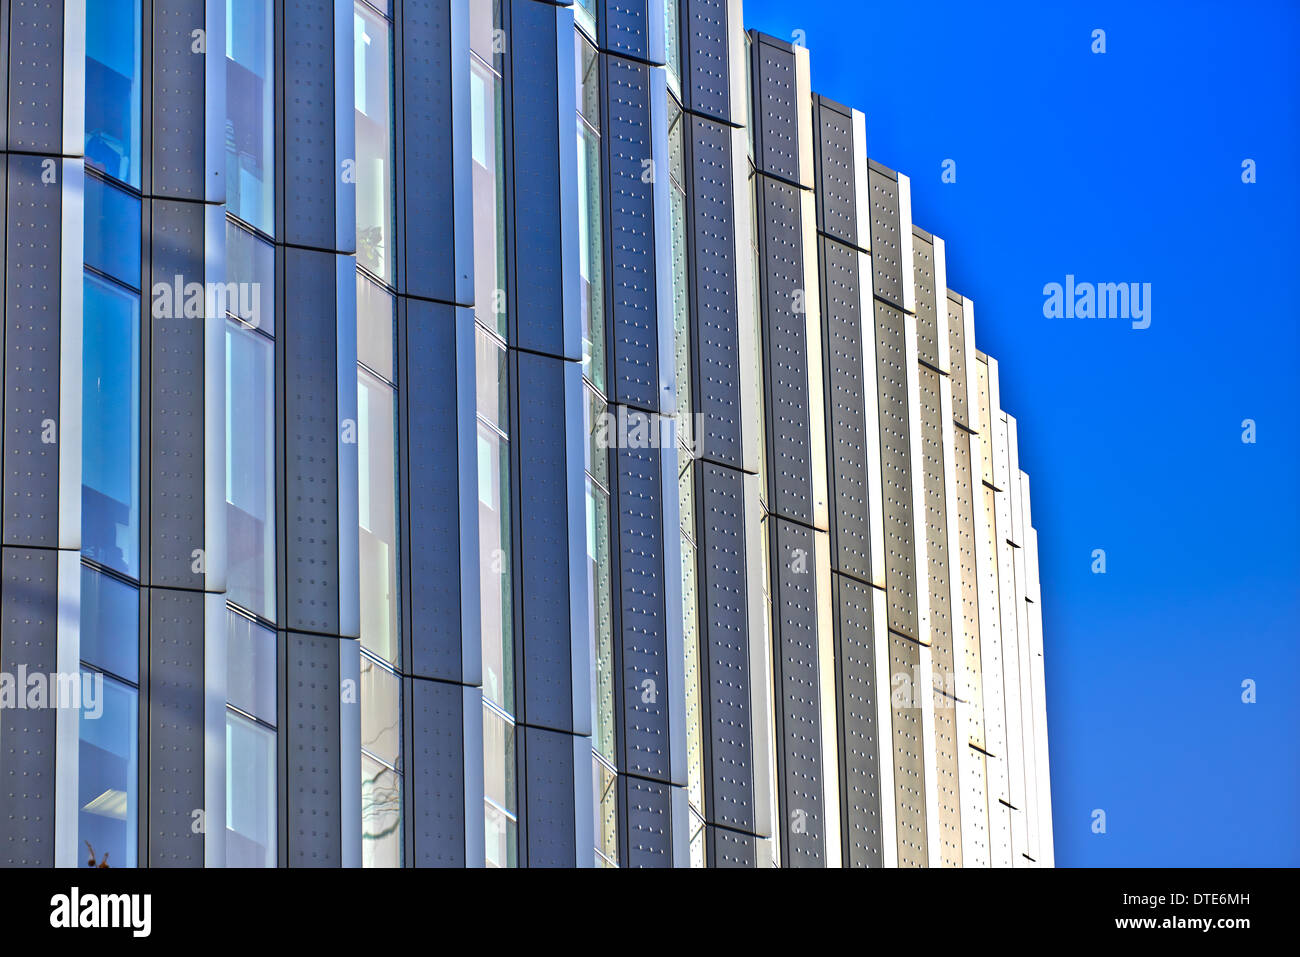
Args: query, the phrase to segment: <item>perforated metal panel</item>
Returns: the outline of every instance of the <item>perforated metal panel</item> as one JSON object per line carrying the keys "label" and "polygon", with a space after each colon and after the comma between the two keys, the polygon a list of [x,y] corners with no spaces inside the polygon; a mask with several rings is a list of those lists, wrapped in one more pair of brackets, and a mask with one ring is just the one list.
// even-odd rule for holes
{"label": "perforated metal panel", "polygon": [[[155,6],[152,17],[153,37],[146,39],[146,48],[152,50],[152,71],[153,95],[150,100],[152,112],[152,191],[154,195],[203,201],[205,192],[205,85],[206,57],[195,55],[193,30],[206,24],[206,0],[178,0]],[[333,159],[332,141],[327,155]]]}
{"label": "perforated metal panel", "polygon": [[968,400],[968,378],[970,366],[970,359],[967,354],[968,345],[966,341],[964,311],[962,305],[949,294],[939,305],[946,306],[948,317],[949,357],[952,385],[954,421],[967,428],[973,428]]}
{"label": "perforated metal panel", "polygon": [[[602,0],[598,22],[601,34],[601,44],[603,49],[637,59],[662,62],[663,52],[662,25],[654,22],[655,17],[662,19],[661,3],[673,0]],[[658,29],[658,50],[652,40]]]}
{"label": "perforated metal panel", "polygon": [[875,305],[876,377],[880,408],[880,436],[884,499],[884,522],[886,541],[886,579],[889,596],[888,620],[890,629],[912,638],[918,637],[913,498],[913,475],[910,457],[910,436],[904,315],[898,308],[877,301]]}
{"label": "perforated metal panel", "polygon": [[903,254],[904,245],[901,233],[899,186],[898,181],[873,167],[868,172],[871,206],[871,247],[875,294],[900,308],[905,308],[904,287]]}
{"label": "perforated metal panel", "polygon": [[971,771],[965,787],[962,814],[963,835],[965,851],[964,867],[989,867],[991,863],[990,849],[987,758],[984,753],[968,747],[967,761]]}
{"label": "perforated metal panel", "polygon": [[751,47],[753,86],[753,126],[756,164],[759,171],[794,182],[800,181],[799,109],[807,107],[799,100],[796,73],[796,55],[793,48],[770,37],[759,35],[754,37]]}
{"label": "perforated metal panel", "polygon": [[742,473],[710,463],[697,461],[697,500],[700,510],[699,570],[703,583],[703,599],[700,610],[706,663],[706,697],[709,713],[708,736],[709,740],[706,797],[709,821],[752,832],[755,822],[747,614],[747,574]]}
{"label": "perforated metal panel", "polygon": [[926,776],[922,730],[921,695],[930,693],[927,677],[921,673],[919,644],[892,632],[889,636],[891,672],[894,774],[898,861],[900,867],[925,867],[928,860],[925,802]]}
{"label": "perforated metal panel", "polygon": [[15,150],[58,156],[62,151],[63,86],[63,4],[38,0],[16,0],[5,6],[8,23],[8,48],[5,52],[8,78],[8,103],[7,130],[9,147]]}
{"label": "perforated metal panel", "polygon": [[[0,832],[0,861],[6,866],[54,866],[55,750],[57,708],[0,708]],[[21,667],[29,674],[48,675],[56,671],[56,636],[58,609],[57,553],[52,549],[4,548],[0,557],[0,670],[15,677]]]}
{"label": "perforated metal panel", "polygon": [[855,245],[859,243],[853,127],[852,114],[849,109],[820,96],[814,96],[814,139],[816,171],[817,229],[842,242]]}
{"label": "perforated metal panel", "polygon": [[672,856],[671,785],[649,781],[620,774],[620,782],[623,788],[627,822],[627,858],[625,864],[629,867],[667,867],[673,864]]}
{"label": "perforated metal panel", "polygon": [[464,691],[452,683],[403,678],[406,691],[403,698],[411,704],[402,710],[410,725],[411,752],[409,757],[411,805],[408,812],[414,843],[414,864],[418,866],[465,867],[466,828],[479,826],[479,820],[466,821],[465,771]]}
{"label": "perforated metal panel", "polygon": [[283,71],[286,89],[283,97],[284,157],[277,164],[284,174],[284,209],[283,238],[288,243],[322,249],[336,248],[336,184],[340,173],[335,168],[335,19],[333,5],[309,0],[284,0]]}
{"label": "perforated metal panel", "polygon": [[958,429],[954,437],[955,460],[954,464],[958,552],[955,573],[960,575],[963,646],[962,650],[963,688],[967,705],[967,730],[969,742],[982,749],[987,749],[984,726],[983,683],[980,642],[979,581],[977,575],[974,477],[971,470],[970,435]]}
{"label": "perforated metal panel", "polygon": [[758,182],[763,309],[765,410],[766,414],[768,503],[771,512],[812,525],[813,521],[813,476],[809,376],[809,345],[807,333],[808,287],[803,251],[800,189],[760,175]]}
{"label": "perforated metal panel", "polygon": [[721,120],[730,119],[730,87],[729,28],[727,14],[728,0],[682,0],[684,13],[681,31],[686,68],[683,83],[687,109]]}
{"label": "perforated metal panel", "polygon": [[658,409],[658,349],[656,289],[654,182],[644,180],[645,162],[653,158],[650,104],[650,67],[605,55],[600,58],[605,70],[605,131],[601,142],[607,158],[610,234],[607,244],[611,266],[613,386],[611,400],[645,409]]}
{"label": "perforated metal panel", "polygon": [[709,867],[728,868],[752,868],[758,865],[759,841],[754,835],[729,830],[725,828],[710,826],[705,833],[710,849],[708,863]]}
{"label": "perforated metal panel", "polygon": [[201,592],[155,588],[149,590],[148,775],[148,862],[153,867],[194,867],[203,865],[204,835],[193,828],[195,811],[204,807],[204,598]]}
{"label": "perforated metal panel", "polygon": [[836,662],[838,670],[841,778],[845,864],[852,867],[878,867],[882,865],[881,791],[879,765],[878,695],[887,691],[875,672],[876,642],[888,640],[885,635],[875,635],[873,625],[873,603],[881,599],[876,589],[837,574],[831,577],[836,620]]}
{"label": "perforated metal panel", "polygon": [[691,340],[694,345],[699,406],[695,411],[703,417],[702,434],[697,437],[697,455],[739,468],[742,456],[740,389],[741,346],[739,340],[736,246],[731,133],[726,126],[695,117],[689,117],[688,194],[693,198],[694,259],[691,286],[693,298]]}
{"label": "perforated metal panel", "polygon": [[575,831],[574,748],[572,735],[531,727],[518,729],[518,741],[524,750],[526,827],[526,864],[531,867],[574,867],[581,860],[590,860],[591,847],[577,848]]}
{"label": "perforated metal panel", "polygon": [[936,273],[935,243],[932,237],[920,230],[914,228],[912,275],[916,292],[917,338],[919,358],[934,368],[941,368],[940,357],[940,337],[944,331],[938,310],[942,305],[937,297],[944,294],[937,290]]}
{"label": "perforated metal panel", "polygon": [[287,777],[283,784],[287,806],[288,865],[306,867],[339,867],[342,861],[340,808],[343,787],[359,787],[359,782],[343,782],[341,773],[342,759],[340,752],[341,697],[338,638],[290,633],[283,635],[285,657],[286,719],[280,733],[286,737]]}

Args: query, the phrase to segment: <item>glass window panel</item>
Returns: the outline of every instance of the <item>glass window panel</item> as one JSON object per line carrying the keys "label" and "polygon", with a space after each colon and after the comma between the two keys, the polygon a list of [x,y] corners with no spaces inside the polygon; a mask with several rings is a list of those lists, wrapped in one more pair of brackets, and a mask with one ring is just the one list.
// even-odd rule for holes
{"label": "glass window panel", "polygon": [[135,587],[83,565],[81,569],[81,619],[80,652],[81,660],[132,682],[138,681],[140,592]]}
{"label": "glass window panel", "polygon": [[477,452],[479,496],[480,584],[484,695],[508,712],[513,712],[514,704],[512,597],[510,531],[509,447],[502,433],[508,431],[506,352],[499,342],[479,327],[476,331],[476,370],[478,423]]}
{"label": "glass window panel", "polygon": [[268,620],[276,618],[274,446],[275,437],[274,362],[274,342],[233,322],[227,322],[226,405],[226,478],[228,574],[228,599]]}
{"label": "glass window panel", "polygon": [[361,759],[362,789],[362,867],[400,867],[402,863],[402,844],[401,821],[402,817],[401,776],[362,753]]}
{"label": "glass window panel", "polygon": [[502,868],[512,868],[517,866],[517,822],[493,805],[485,802],[486,860],[487,867]]}
{"label": "glass window panel", "polygon": [[401,680],[397,675],[377,663],[367,655],[362,655],[360,675],[361,739],[362,747],[373,756],[398,769],[402,770]]}
{"label": "glass window panel", "polygon": [[370,369],[390,382],[395,381],[394,368],[394,298],[387,290],[358,273],[357,282],[357,307],[358,359]]}
{"label": "glass window panel", "polygon": [[680,88],[680,34],[678,4],[677,0],[664,0],[666,62],[669,80],[675,87]]}
{"label": "glass window panel", "polygon": [[496,32],[500,26],[501,18],[501,0],[474,0],[470,5],[470,39],[471,51],[486,63],[495,67],[497,62],[496,58],[504,52],[502,48],[505,39],[504,32]]}
{"label": "glass window panel", "polygon": [[95,176],[85,176],[85,216],[84,255],[86,264],[136,289],[141,287],[141,206],[139,198]]}
{"label": "glass window panel", "polygon": [[227,710],[226,723],[227,772],[226,777],[226,867],[275,867],[277,855],[276,828],[276,733]]}
{"label": "glass window panel", "polygon": [[597,0],[579,0],[575,9],[575,21],[585,29],[594,37],[596,29],[597,17]]}
{"label": "glass window panel", "polygon": [[395,393],[392,387],[362,369],[358,371],[358,419],[361,631],[362,646],[383,660],[395,665],[399,664],[396,514],[396,432]]}
{"label": "glass window panel", "polygon": [[139,338],[140,297],[87,273],[84,284],[83,329],[82,550],[84,555],[133,578],[139,578],[140,347]]}
{"label": "glass window panel", "polygon": [[277,651],[276,633],[243,615],[230,611],[228,615],[227,682],[227,701],[235,707],[271,725],[277,725],[277,685],[276,681]]}
{"label": "glass window panel", "polygon": [[504,156],[501,146],[503,139],[503,98],[501,78],[474,57],[471,61],[471,96],[475,270],[475,313],[480,322],[503,337],[507,335],[505,293]]}
{"label": "glass window panel", "polygon": [[138,780],[138,692],[133,688],[97,673],[83,672],[83,681],[90,680],[94,691],[84,699],[79,724],[78,813],[78,837],[87,853],[93,852],[97,861],[107,861],[110,867],[135,867],[137,858]]}
{"label": "glass window panel", "polygon": [[395,260],[392,238],[394,195],[393,191],[391,65],[389,25],[358,1],[354,7],[355,129],[357,157],[356,180],[357,261],[391,286],[395,284]]}
{"label": "glass window panel", "polygon": [[142,89],[141,85],[142,17],[141,0],[85,0],[86,73],[85,80],[85,157],[88,164],[114,178],[136,187],[140,186]]}
{"label": "glass window panel", "polygon": [[612,598],[610,584],[610,558],[609,549],[610,527],[610,507],[608,494],[598,488],[591,480],[587,478],[588,568],[591,623],[590,646],[593,689],[592,710],[595,749],[613,764],[615,760],[614,709],[614,663],[612,633]]}
{"label": "glass window panel", "polygon": [[618,861],[617,774],[593,754],[592,759],[594,801],[593,806],[596,811],[596,834],[597,866],[617,866]]}
{"label": "glass window panel", "polygon": [[484,707],[484,768],[486,847],[489,866],[512,867],[516,865],[516,759],[514,726],[493,709]]}
{"label": "glass window panel", "polygon": [[237,284],[235,295],[226,297],[226,314],[236,316],[252,327],[260,329],[270,335],[275,334],[275,250],[273,246],[244,228],[228,220],[226,232],[226,279]]}
{"label": "glass window panel", "polygon": [[226,0],[226,119],[225,136],[227,179],[227,205],[231,212],[268,234],[274,234],[274,103],[274,34],[273,3],[269,0]]}
{"label": "glass window panel", "polygon": [[605,388],[605,366],[601,197],[599,86],[598,55],[592,46],[575,32],[575,56],[577,67],[577,100],[580,112],[577,124],[580,261],[582,286],[581,309],[584,349],[584,372],[592,383],[603,392]]}

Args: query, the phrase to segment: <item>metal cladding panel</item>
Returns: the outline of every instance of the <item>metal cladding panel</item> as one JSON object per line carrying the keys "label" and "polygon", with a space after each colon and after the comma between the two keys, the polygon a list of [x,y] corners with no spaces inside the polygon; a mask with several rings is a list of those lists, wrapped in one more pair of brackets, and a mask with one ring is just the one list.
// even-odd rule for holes
{"label": "metal cladding panel", "polygon": [[472,351],[465,357],[473,342],[473,319],[470,310],[404,298],[398,315],[403,339],[401,379],[408,386],[400,391],[400,441],[402,501],[408,523],[404,544],[409,552],[410,572],[400,591],[409,604],[410,670],[414,675],[459,681],[462,674],[462,592],[463,526],[477,529],[477,512],[467,520],[462,514],[461,480],[467,466],[462,460],[461,432],[475,430],[472,407],[466,409],[462,391],[474,392]]}
{"label": "metal cladding panel", "polygon": [[753,128],[756,165],[760,172],[780,177],[791,182],[799,182],[801,177],[799,130],[799,111],[806,106],[800,100],[796,66],[797,52],[787,44],[776,42],[764,35],[755,35],[751,47],[753,90],[753,116],[749,119]]}
{"label": "metal cladding panel", "polygon": [[414,865],[422,867],[464,867],[466,863],[466,826],[479,826],[479,821],[466,821],[465,740],[463,721],[464,688],[451,683],[403,678],[406,687],[403,699],[410,704],[403,712],[409,723],[411,747],[406,765],[411,779],[411,806],[408,813],[414,841]]}
{"label": "metal cladding panel", "polygon": [[164,589],[149,589],[148,742],[148,866],[163,867],[202,866],[204,859],[204,835],[194,830],[194,811],[204,808],[204,660],[204,597],[201,592]]}
{"label": "metal cladding panel", "polygon": [[973,427],[968,399],[969,379],[971,358],[967,352],[974,344],[966,342],[966,331],[963,304],[949,296],[941,301],[941,306],[946,306],[948,318],[948,347],[953,398],[953,420],[968,429]]}
{"label": "metal cladding panel", "polygon": [[583,518],[569,515],[569,472],[566,457],[566,364],[563,360],[511,351],[514,375],[510,390],[518,437],[511,444],[511,474],[517,476],[520,490],[517,522],[519,551],[516,561],[522,598],[519,613],[523,653],[524,720],[530,724],[573,731],[572,641],[588,641],[586,633],[571,633],[570,610],[569,523]]}
{"label": "metal cladding panel", "polygon": [[987,751],[983,701],[984,697],[980,631],[979,584],[976,556],[977,530],[975,515],[976,501],[976,485],[971,463],[971,435],[957,429],[954,438],[954,474],[958,552],[954,572],[960,575],[961,617],[963,644],[959,650],[963,681],[961,695],[967,706],[966,726],[969,743]]}
{"label": "metal cladding panel", "polygon": [[[186,315],[178,306],[183,299],[173,290],[173,307],[171,316],[150,315],[148,451],[149,455],[149,584],[179,588],[203,588],[204,565],[195,565],[194,550],[205,548],[205,318]],[[152,220],[150,289],[157,283],[171,288],[179,275],[183,284],[205,281],[205,207],[199,203],[155,201],[150,203]]]}
{"label": "metal cladding panel", "polygon": [[54,2],[36,2],[5,4],[8,44],[0,70],[7,66],[8,86],[7,145],[9,149],[58,156],[63,150],[64,4]]}
{"label": "metal cladding panel", "polygon": [[[10,155],[8,166],[8,216],[13,225],[7,230],[5,254],[4,375],[4,489],[3,542],[10,545],[58,546],[59,496],[59,444],[42,440],[46,422],[59,422],[61,365],[60,326],[62,263],[62,189],[42,182],[43,162],[55,162],[38,156]],[[77,508],[80,503],[65,503],[66,507]]]}
{"label": "metal cladding panel", "polygon": [[709,463],[697,462],[697,499],[700,515],[699,571],[704,583],[701,610],[707,679],[705,687],[709,721],[706,746],[710,766],[705,770],[709,822],[752,832],[756,825],[750,684],[747,563],[743,480],[741,473]]}
{"label": "metal cladding panel", "polygon": [[771,512],[810,525],[814,522],[809,370],[808,366],[810,346],[807,334],[807,280],[803,252],[800,189],[765,177],[758,177],[760,247],[764,317],[764,342],[763,357],[768,440],[767,466],[769,505]]}
{"label": "metal cladding panel", "polygon": [[600,58],[605,70],[604,94],[605,132],[602,142],[610,178],[606,202],[609,208],[612,311],[613,401],[649,410],[658,410],[659,336],[657,317],[655,238],[655,183],[652,175],[647,182],[645,163],[654,159],[651,114],[651,67],[607,55]]}
{"label": "metal cladding panel", "polygon": [[773,587],[773,656],[776,667],[777,714],[780,796],[784,814],[781,847],[788,866],[826,866],[826,822],[822,790],[821,729],[819,694],[817,591],[814,530],[773,516],[769,533]]}
{"label": "metal cladding panel", "polygon": [[591,859],[592,847],[578,848],[576,841],[575,806],[574,739],[571,734],[532,727],[519,727],[518,732],[524,751],[525,783],[524,787],[525,805],[526,865],[530,867],[571,867]]}
{"label": "metal cladding panel", "polygon": [[851,867],[882,867],[882,839],[878,697],[883,687],[876,672],[876,642],[886,640],[886,636],[875,634],[873,604],[879,600],[878,592],[871,587],[835,573],[832,577],[835,624],[837,679],[839,711],[842,806],[847,809],[842,823],[845,864]]}
{"label": "metal cladding panel", "polygon": [[[0,861],[6,866],[50,867],[55,865],[56,708],[0,708],[0,831]],[[58,553],[51,549],[6,548],[0,556],[0,670],[18,680],[19,668],[30,674],[50,675],[57,672]]]}
{"label": "metal cladding panel", "polygon": [[706,838],[709,843],[708,866],[720,868],[753,868],[759,866],[760,840],[751,834],[711,826],[706,829]]}
{"label": "metal cladding panel", "polygon": [[816,95],[813,103],[817,209],[817,229],[843,243],[856,245],[858,241],[857,205],[854,145],[853,115],[850,109]]}
{"label": "metal cladding panel", "polygon": [[[906,308],[904,270],[904,239],[900,214],[900,182],[871,167],[868,172],[871,203],[871,246],[875,294],[901,308]],[[909,267],[906,284],[910,285],[911,279]]]}
{"label": "metal cladding panel", "polygon": [[342,864],[342,841],[341,800],[344,787],[360,788],[360,781],[347,782],[342,779],[341,730],[341,692],[339,642],[346,639],[289,633],[284,636],[286,717],[280,733],[283,737],[288,771],[282,784],[287,804],[288,866],[313,867],[336,867]]}
{"label": "metal cladding panel", "polygon": [[601,49],[627,57],[662,64],[664,56],[663,4],[674,0],[601,0],[599,22]]}
{"label": "metal cladding panel", "polygon": [[892,633],[887,637],[890,642],[892,722],[898,865],[902,867],[926,867],[928,860],[925,793],[927,772],[923,744],[921,695],[930,695],[929,676],[922,674],[920,644]]}
{"label": "metal cladding panel", "polygon": [[698,404],[695,410],[702,419],[702,434],[696,436],[698,456],[739,468],[742,464],[743,448],[740,422],[744,418],[740,404],[741,346],[739,339],[739,298],[737,280],[737,220],[734,205],[732,139],[729,127],[693,116],[689,118],[688,194],[693,200],[693,223],[692,326],[690,340],[695,346],[695,369]]}
{"label": "metal cladding panel", "polygon": [[462,78],[469,75],[468,3],[476,0],[404,0],[398,11],[398,67],[401,87],[398,96],[402,180],[398,186],[403,225],[399,279],[402,291],[423,298],[466,303],[472,298],[473,264],[467,240],[472,233],[469,209],[460,202],[470,191],[469,102]]}
{"label": "metal cladding panel", "polygon": [[[152,96],[149,103],[152,114],[150,133],[152,143],[151,190],[154,195],[203,201],[205,194],[206,152],[205,131],[207,54],[194,53],[194,29],[206,26],[207,0],[170,0],[152,6],[153,36],[146,42],[152,55]],[[224,43],[211,56],[224,56]],[[208,43],[220,38],[210,37]]]}
{"label": "metal cladding panel", "polygon": [[946,299],[946,291],[938,290],[937,274],[936,245],[934,240],[913,230],[913,280],[916,292],[917,340],[919,358],[936,369],[943,368],[941,353],[943,345],[940,340],[945,333],[946,313],[941,317],[937,311],[944,306],[939,297]]}
{"label": "metal cladding panel", "polygon": [[663,490],[660,460],[663,455],[672,455],[676,450],[652,448],[621,448],[616,452],[621,643],[624,756],[621,770],[664,781],[670,780],[668,623],[665,596],[665,555],[676,554],[676,542],[670,543],[667,552],[663,538]]}
{"label": "metal cladding panel", "polygon": [[880,436],[884,499],[884,522],[886,537],[886,579],[889,598],[888,619],[890,629],[913,639],[919,638],[913,504],[913,475],[910,451],[909,399],[907,385],[907,357],[904,315],[897,307],[877,301],[874,306],[877,363],[876,378],[880,404]]}
{"label": "metal cladding panel", "polygon": [[819,237],[823,332],[823,360],[827,397],[829,440],[829,479],[833,505],[830,535],[833,568],[866,581],[871,581],[870,488],[867,429],[877,429],[877,423],[868,423],[864,393],[871,370],[864,368],[864,333],[870,335],[870,326],[864,326],[861,309],[862,277],[859,272],[860,252],[826,237]]}
{"label": "metal cladding panel", "polygon": [[964,794],[962,817],[964,849],[963,867],[991,867],[988,788],[988,759],[985,754],[972,748],[968,749],[967,759],[971,769],[969,783],[963,788]]}
{"label": "metal cladding panel", "polygon": [[687,109],[722,120],[731,118],[730,78],[731,74],[730,25],[728,21],[729,0],[682,0],[685,11],[681,29],[685,67],[683,79],[683,92]]}
{"label": "metal cladding panel", "polygon": [[282,31],[284,92],[282,100],[284,157],[276,164],[283,174],[284,241],[296,245],[332,250],[336,245],[336,187],[342,172],[335,169],[335,5],[314,0],[285,0]]}
{"label": "metal cladding panel", "polygon": [[[510,65],[507,75],[510,100],[507,113],[514,126],[507,138],[512,146],[513,215],[507,221],[507,239],[515,268],[509,278],[513,300],[511,345],[547,355],[564,356],[570,344],[566,335],[566,284],[576,287],[565,274],[567,237],[565,195],[566,158],[574,160],[573,110],[561,111],[574,102],[573,42],[562,40],[557,29],[557,7],[537,2],[517,2],[510,4]],[[561,127],[568,133],[561,140]]]}
{"label": "metal cladding panel", "polygon": [[333,254],[286,247],[284,292],[281,301],[293,309],[284,309],[277,337],[277,358],[284,366],[284,428],[285,536],[286,566],[283,622],[291,629],[336,634],[340,629],[339,512],[338,463],[340,437],[344,424],[337,421],[339,384],[336,357],[336,266]]}
{"label": "metal cladding panel", "polygon": [[625,867],[668,867],[673,865],[672,828],[672,786],[666,783],[649,781],[620,774],[619,779],[624,791],[623,805],[626,817],[627,851]]}

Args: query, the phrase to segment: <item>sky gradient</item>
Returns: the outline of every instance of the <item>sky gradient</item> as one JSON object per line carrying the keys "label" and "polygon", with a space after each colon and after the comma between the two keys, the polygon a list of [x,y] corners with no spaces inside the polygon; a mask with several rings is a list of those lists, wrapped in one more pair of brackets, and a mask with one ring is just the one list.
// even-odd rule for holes
{"label": "sky gradient", "polygon": [[[865,112],[871,158],[911,176],[914,222],[946,240],[948,286],[974,300],[977,346],[999,360],[1002,406],[1019,421],[1020,465],[1030,476],[1033,520],[1039,534],[1056,859],[1058,866],[1300,866],[1300,371],[1300,185],[1300,4],[1289,2],[1009,2],[984,5],[943,0],[744,0],[746,26],[789,40],[800,29],[811,56],[813,90]],[[1122,319],[1044,318],[1044,285],[1077,281],[1151,283],[1151,326],[1139,331]],[[1092,833],[1093,809],[1106,811],[1107,833]],[[1092,573],[1094,548],[1106,550],[1106,574]],[[1256,682],[1257,703],[1242,703],[1242,681]],[[1244,159],[1256,161],[1257,183],[1242,183]],[[1105,30],[1106,53],[1092,53],[1093,30]],[[1242,442],[1244,419],[1256,421],[1256,443]],[[940,181],[947,159],[955,161],[956,183]]]}

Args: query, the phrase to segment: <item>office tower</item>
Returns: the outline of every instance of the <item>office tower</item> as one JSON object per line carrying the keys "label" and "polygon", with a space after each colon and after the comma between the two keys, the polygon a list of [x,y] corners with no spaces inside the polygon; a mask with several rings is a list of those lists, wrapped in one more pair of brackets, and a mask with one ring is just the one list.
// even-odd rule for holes
{"label": "office tower", "polygon": [[[908,179],[867,158],[864,115],[811,94],[807,50],[744,30],[737,0],[375,0],[75,0],[13,3],[3,9],[4,428],[0,672],[12,678],[0,721],[0,861],[8,865],[83,864],[90,853],[114,866],[1015,866],[1052,863],[1037,551],[1013,420],[999,406],[997,362],[975,349],[973,304],[945,287],[944,242],[912,226]],[[48,677],[46,697],[33,698],[30,676]]]}

